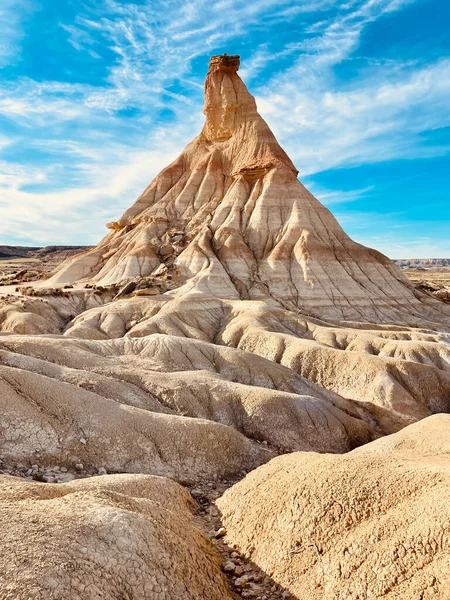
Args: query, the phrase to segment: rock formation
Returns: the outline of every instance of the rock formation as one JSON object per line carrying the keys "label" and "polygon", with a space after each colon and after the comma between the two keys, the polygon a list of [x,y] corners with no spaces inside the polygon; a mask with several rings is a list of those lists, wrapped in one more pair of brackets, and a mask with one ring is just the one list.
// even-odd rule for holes
{"label": "rock formation", "polygon": [[255,101],[238,75],[239,57],[222,56],[211,59],[205,87],[205,124],[200,135],[191,142],[177,159],[154,179],[133,205],[115,222],[107,225],[112,230],[96,247],[75,259],[69,259],[50,281],[55,285],[89,279],[104,285],[157,274],[162,268],[174,271],[179,283],[185,285],[177,293],[184,296],[199,295],[230,300],[257,300],[271,301],[284,308],[320,318],[372,322],[398,322],[423,325],[426,320],[450,323],[450,309],[414,291],[400,271],[383,255],[354,242],[347,236],[329,211],[316,200],[297,179],[298,172],[258,112]]}
{"label": "rock formation", "polygon": [[[9,333],[63,335],[57,339],[2,337],[0,341],[4,366],[19,371],[8,381],[15,422],[40,428],[60,385],[68,391],[73,424],[52,423],[54,439],[64,437],[72,426],[79,432],[84,411],[77,415],[74,407],[108,402],[110,419],[135,418],[123,405],[145,411],[146,431],[170,429],[179,421],[196,430],[198,419],[207,419],[240,460],[228,460],[229,469],[239,472],[243,461],[264,461],[262,448],[242,450],[246,439],[268,442],[273,451],[311,450],[340,453],[430,415],[450,409],[450,306],[411,286],[398,268],[385,257],[350,240],[333,217],[298,181],[296,169],[257,111],[255,102],[238,75],[239,56],[218,56],[211,59],[205,87],[205,124],[202,131],[170,166],[163,170],[118,221],[108,225],[111,231],[97,246],[65,262],[51,279],[0,301],[0,329]],[[191,479],[196,468],[181,467],[173,447],[158,466],[151,460],[139,469],[159,474],[168,468],[172,477]],[[136,437],[121,454],[110,458],[111,470],[135,470],[141,442]],[[54,391],[31,392],[33,403],[47,402],[39,416],[18,400],[21,386],[31,378],[41,378],[30,388]],[[25,461],[32,445],[27,437],[20,457],[6,452],[10,461]],[[106,422],[99,422],[90,435],[109,440]],[[200,456],[206,450],[192,443],[187,455]],[[63,449],[68,462],[77,449],[67,443]],[[54,457],[44,443],[42,461],[52,461]],[[83,461],[94,466],[99,455],[87,456],[85,447]],[[214,458],[203,473],[219,468]],[[239,431],[232,440],[223,427]],[[52,286],[75,285],[69,290]],[[59,403],[57,411],[69,410]],[[10,448],[19,447],[17,437]],[[64,452],[59,444],[53,452]],[[88,387],[91,396],[79,388]]]}
{"label": "rock formation", "polygon": [[[432,413],[449,410],[449,346],[450,306],[413,287],[389,259],[350,240],[330,213],[298,182],[296,169],[256,110],[256,104],[238,75],[239,57],[212,57],[205,87],[205,126],[174,163],[162,171],[118,221],[108,225],[111,231],[97,246],[65,262],[50,280],[25,290],[26,297],[10,296],[0,305],[0,329],[13,333],[50,333],[85,340],[74,348],[75,355],[81,347],[86,360],[77,362],[76,369],[91,372],[96,361],[89,355],[125,355],[137,366],[145,348],[165,348],[157,370],[175,372],[170,382],[161,375],[157,386],[138,374],[133,384],[158,397],[160,403],[181,416],[209,418],[236,428],[251,438],[265,440],[280,450],[308,449],[342,452],[378,435],[389,433]],[[228,368],[217,367],[216,356],[225,364],[245,364],[247,377],[231,375]],[[219,388],[222,397],[231,398],[219,412],[215,407]],[[42,340],[33,340],[20,353],[36,352]],[[66,355],[66,366],[73,369],[74,356]],[[101,364],[105,377],[119,377]],[[58,290],[52,286],[74,285],[76,289]],[[179,356],[176,367],[171,366],[172,351]],[[261,377],[262,367],[269,378]]]}
{"label": "rock formation", "polygon": [[[115,567],[109,580],[87,597],[127,598],[232,597],[222,590],[215,557],[190,528],[182,492],[173,483],[149,478],[107,478],[103,484],[72,482],[68,480],[103,473],[147,473],[198,486],[237,479],[281,453],[299,451],[303,453],[273,460],[237,485],[221,502],[231,542],[238,544],[291,593],[303,595],[302,585],[312,585],[310,598],[361,598],[391,590],[442,589],[442,582],[428,585],[429,564],[418,558],[417,548],[399,580],[392,579],[399,568],[394,558],[386,563],[386,585],[371,583],[376,557],[367,549],[354,551],[354,539],[369,540],[358,512],[340,524],[341,513],[331,501],[344,503],[339,494],[353,498],[352,511],[365,506],[361,488],[374,496],[374,515],[391,508],[424,483],[424,472],[441,472],[443,457],[421,459],[407,465],[390,447],[411,434],[398,431],[435,413],[450,412],[450,306],[412,286],[397,267],[384,256],[349,239],[332,215],[298,182],[297,171],[257,111],[255,102],[238,75],[239,56],[221,56],[212,57],[205,87],[205,124],[202,131],[170,166],[163,170],[95,247],[65,261],[50,279],[20,288],[0,288],[0,453],[2,470],[46,481],[67,481],[54,487],[8,481],[7,510],[40,520],[44,504],[69,520],[69,533],[90,514],[89,527],[101,531]],[[157,571],[148,593],[134,567],[139,564],[147,575],[154,569],[140,554],[152,541],[146,502],[154,497],[153,488],[171,497],[182,521],[174,521],[156,502],[154,527],[163,553],[169,552],[164,531],[189,538],[204,553],[207,570],[196,574],[193,596],[177,590],[186,577],[185,554],[176,554],[181,569],[169,582]],[[359,596],[345,595],[337,557],[331,548],[347,526],[354,569],[363,561],[362,582],[354,586]],[[9,600],[24,594],[56,599],[71,577],[49,575],[51,593],[26,569],[17,584],[8,580]],[[125,587],[122,566],[114,561],[121,544],[103,530],[105,518],[139,541],[129,552],[136,588]],[[436,441],[445,435],[446,417],[437,417],[406,429],[425,439],[436,431]],[[286,499],[303,494],[315,500],[305,508],[306,522],[293,521]],[[89,560],[68,556],[85,581],[102,563],[88,553]],[[65,554],[65,544],[53,547],[37,576],[43,580]],[[386,514],[386,532],[397,531],[399,541],[408,539],[407,523]],[[446,549],[434,532],[429,539],[437,562],[444,560]],[[385,474],[386,498],[379,500],[374,473]],[[238,508],[252,499],[261,510],[250,510],[248,523]],[[203,597],[206,576],[216,577],[218,589]],[[261,531],[268,537],[251,547],[250,531]],[[42,545],[46,538],[23,533],[27,544]],[[25,565],[25,551],[20,547],[12,560]],[[196,549],[189,568],[198,571]],[[429,519],[440,527],[443,522],[432,512]],[[413,516],[425,506],[419,503],[409,511]],[[284,536],[291,541],[288,550],[279,540]],[[314,541],[326,525],[330,533]],[[376,439],[392,433],[394,442]],[[322,549],[329,563],[321,563]],[[344,457],[330,455],[353,451]]]}
{"label": "rock formation", "polygon": [[111,599],[156,600],[176,599],[185,600],[234,600],[221,569],[220,557],[211,543],[194,524],[192,514],[194,504],[188,492],[169,479],[140,475],[130,476],[117,475],[95,479],[87,479],[56,486],[25,482],[17,478],[0,476],[0,511],[2,526],[2,551],[0,557],[0,595],[6,600],[29,598],[63,600],[81,598],[85,600]]}
{"label": "rock formation", "polygon": [[450,598],[450,573],[448,567],[450,556],[450,507],[447,500],[450,489],[450,415],[435,415],[397,433],[340,456],[311,453],[296,453],[277,458],[254,471],[219,499],[218,504],[227,533],[227,542],[238,546],[239,552],[250,553],[251,559],[296,598],[312,600],[358,600],[362,598],[445,600]]}

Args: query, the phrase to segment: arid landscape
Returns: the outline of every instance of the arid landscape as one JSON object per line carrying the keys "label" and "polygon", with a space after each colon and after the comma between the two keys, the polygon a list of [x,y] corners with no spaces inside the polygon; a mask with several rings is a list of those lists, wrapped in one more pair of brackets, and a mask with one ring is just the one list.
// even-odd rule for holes
{"label": "arid landscape", "polygon": [[415,287],[432,294],[442,300],[446,301],[450,301],[450,259],[425,259],[401,260],[392,261],[401,268],[408,279]]}
{"label": "arid landscape", "polygon": [[298,171],[258,112],[255,100],[239,76],[240,56],[212,55],[205,81],[204,128],[171,164],[162,170],[120,218],[107,224],[107,234],[95,247],[0,248],[0,428],[2,551],[0,559],[0,597],[5,600],[175,600],[276,599],[317,600],[425,600],[450,598],[450,512],[446,497],[450,484],[450,414],[450,259],[391,259],[350,239],[329,210],[298,180]]}

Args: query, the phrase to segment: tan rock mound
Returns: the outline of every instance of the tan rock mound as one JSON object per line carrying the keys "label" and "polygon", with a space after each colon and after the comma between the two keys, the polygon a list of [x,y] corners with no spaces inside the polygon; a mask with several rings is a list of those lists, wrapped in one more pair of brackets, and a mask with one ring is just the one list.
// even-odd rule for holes
{"label": "tan rock mound", "polygon": [[56,464],[71,468],[80,463],[91,472],[101,466],[111,472],[137,472],[169,476],[177,480],[190,482],[205,479],[225,478],[253,468],[273,455],[265,447],[253,443],[233,428],[208,420],[150,411],[119,403],[73,385],[20,369],[0,366],[0,456],[7,465],[35,463],[44,466]]}
{"label": "tan rock mound", "polygon": [[21,288],[21,292],[16,293],[16,286],[14,286],[14,294],[7,294],[2,297],[2,290],[0,286],[0,332],[37,335],[42,334],[60,334],[69,326],[74,318],[79,314],[93,309],[111,301],[115,293],[110,291],[100,293],[96,290],[65,290],[61,288],[36,288],[31,287]]}
{"label": "tan rock mound", "polygon": [[[189,354],[190,372],[204,369],[203,351],[196,342],[232,347],[246,352],[245,367],[251,373],[250,386],[274,389],[269,379],[258,384],[259,370],[277,368],[258,360],[255,355],[279,364],[325,389],[311,396],[324,398],[329,390],[353,401],[345,404],[344,411],[365,421],[371,430],[387,434],[432,413],[450,410],[450,306],[412,287],[398,268],[387,258],[350,240],[330,213],[298,182],[296,169],[258,113],[255,101],[238,75],[239,57],[212,57],[205,87],[205,124],[201,134],[190,143],[174,163],[162,171],[118,221],[109,224],[110,232],[98,245],[75,258],[69,259],[46,285],[100,285],[102,290],[73,289],[53,297],[6,300],[0,307],[0,330],[11,333],[62,334],[69,338],[102,341],[100,353],[116,346],[107,341],[120,338],[148,338],[157,335],[187,339],[177,360]],[[200,403],[180,392],[174,403],[174,389],[198,387],[201,376],[164,379],[145,384],[165,399],[161,403],[174,412],[224,421],[244,433],[285,449],[347,450],[368,437],[353,428],[328,442],[329,431],[336,428],[327,408],[322,419],[328,425],[317,427],[319,402],[310,410],[311,399],[293,399],[235,386],[236,378],[223,371],[219,383],[216,377],[204,378]],[[248,420],[248,407],[232,416],[231,399],[236,396],[238,405],[265,406],[264,411]],[[162,372],[174,372],[168,351],[158,367]],[[283,406],[276,427],[266,424],[273,420],[277,401]],[[103,285],[118,285],[112,303]],[[73,368],[72,359],[66,355],[56,361]],[[278,392],[299,393],[289,383]],[[229,399],[217,410],[218,393]],[[88,360],[76,368],[91,371]],[[286,410],[292,399],[297,408]],[[349,419],[339,417],[340,427]]]}
{"label": "tan rock mound", "polygon": [[[238,75],[239,57],[212,57],[205,87],[205,127],[174,163],[161,172],[119,221],[109,224],[110,232],[97,246],[64,264],[48,285],[77,281],[92,284],[124,284],[112,302],[102,301],[69,307],[68,299],[54,298],[47,301],[56,318],[29,305],[20,315],[20,304],[4,309],[4,332],[64,333],[65,337],[104,341],[121,338],[145,338],[159,334],[233,347],[278,363],[327,390],[352,400],[350,414],[359,416],[377,433],[390,433],[432,413],[450,410],[450,310],[447,305],[413,288],[401,272],[389,259],[350,240],[327,210],[298,182],[296,169],[258,113],[255,102]],[[218,417],[242,431],[284,449],[347,450],[362,438],[354,432],[322,445],[303,434],[309,420],[304,412],[282,410],[277,433],[273,435],[274,410],[265,411],[255,429],[257,420],[230,416],[231,397],[260,406],[279,401],[286,408],[288,398],[242,389],[225,373],[226,384],[210,377],[203,379],[201,407],[192,408],[196,401],[186,399],[184,388],[200,387],[200,378],[177,377],[171,384],[162,377],[156,385],[171,410],[192,416]],[[203,360],[196,344],[185,343],[183,352],[192,356],[192,371],[202,371]],[[262,363],[245,358],[254,386]],[[211,408],[211,400],[219,394],[228,399],[220,411]],[[317,402],[312,412],[312,429],[327,440],[317,422]],[[168,363],[161,362],[160,371],[173,371],[167,352]],[[174,405],[174,387],[183,389]],[[327,431],[334,428],[326,409]],[[305,446],[299,446],[299,437],[310,439]],[[289,385],[278,391],[296,392]],[[300,434],[292,432],[298,422]],[[68,290],[69,297],[81,292]],[[267,380],[261,387],[273,387]]]}
{"label": "tan rock mound", "polygon": [[133,298],[87,311],[74,320],[65,335],[91,339],[126,338],[144,337],[162,333],[171,336],[183,336],[239,348],[249,354],[263,357],[274,363],[279,363],[322,387],[359,402],[374,415],[379,431],[391,433],[410,423],[434,413],[450,411],[450,335],[444,332],[403,326],[357,323],[335,325],[288,311],[263,301],[202,300],[202,311],[198,311],[198,298],[182,296],[181,298],[165,295],[151,302],[142,298]]}
{"label": "tan rock mound", "polygon": [[307,600],[358,600],[366,598],[444,600],[450,597],[450,546],[448,533],[450,525],[450,415],[435,415],[394,434],[340,456],[300,453],[279,457],[257,469],[229,490],[217,501],[227,532],[227,542],[238,546],[240,551],[250,553],[252,560],[295,597]]}
{"label": "tan rock mound", "polygon": [[[449,417],[437,416],[344,456],[312,452],[342,453],[438,412],[450,412],[450,306],[411,285],[397,267],[384,256],[349,239],[332,215],[298,182],[297,171],[257,111],[255,102],[238,75],[239,56],[212,57],[205,85],[205,128],[170,166],[163,170],[95,247],[65,262],[52,278],[16,293],[14,286],[0,288],[0,458],[9,470],[53,482],[63,466],[68,478],[103,471],[142,472],[200,484],[240,476],[284,451],[309,451],[272,460],[230,490],[220,501],[229,538],[298,599],[346,600],[444,597],[449,585],[447,530],[450,516],[444,497],[448,491]],[[74,598],[229,598],[213,556],[204,571],[198,562],[211,550],[190,525],[185,496],[175,485],[151,478],[111,479],[102,484],[91,482],[44,487],[7,480],[5,506],[7,556],[0,577],[4,577],[9,598],[63,598],[73,580]],[[81,539],[81,555],[69,539]],[[186,556],[186,539],[193,547]]]}
{"label": "tan rock mound", "polygon": [[[210,476],[221,458],[234,474],[253,465],[252,452],[242,451],[247,439],[237,435],[233,442],[230,428],[281,451],[302,450],[341,452],[371,440],[376,434],[370,412],[309,382],[289,369],[243,351],[194,340],[163,335],[155,335],[142,338],[124,338],[105,342],[72,340],[65,338],[37,338],[10,336],[0,339],[0,378],[10,387],[4,392],[5,416],[12,410],[16,418],[29,428],[43,427],[44,421],[52,424],[55,437],[64,437],[64,450],[68,457],[82,450],[90,465],[101,460],[102,452],[117,454],[118,445],[109,448],[110,429],[117,419],[123,423],[120,434],[122,454],[114,470],[142,469],[146,472],[161,474],[148,455],[135,460],[136,453],[140,456],[137,436],[131,433],[133,414],[159,448],[162,442],[155,435],[169,436],[164,445],[174,444],[172,450],[181,444],[180,439],[174,440],[177,423],[183,429],[181,439],[189,440],[188,426],[192,428],[192,447],[186,449],[187,461],[196,452],[197,456],[188,470],[192,479],[192,469],[199,469],[199,455],[208,448],[211,455]],[[194,418],[208,420],[212,432],[217,422],[224,426],[214,434],[227,440],[227,450],[217,457],[218,447],[202,437],[203,451],[195,442],[195,432],[201,425]],[[33,461],[36,441],[21,427],[9,446],[12,451],[19,446],[27,448],[15,459]],[[39,446],[40,456],[52,460],[63,448],[44,443]],[[85,431],[96,440],[95,446],[82,446],[77,441]],[[107,418],[89,421],[91,415],[104,413],[112,419],[111,425]],[[16,402],[17,393],[30,399],[27,404]],[[260,446],[255,446],[258,455],[262,461],[265,455]],[[35,405],[41,406],[39,411],[29,411]],[[50,397],[58,398],[58,402],[50,401]],[[8,454],[10,463],[16,458]],[[73,439],[73,446],[69,447],[69,439]],[[174,458],[165,460],[170,465]]]}
{"label": "tan rock mound", "polygon": [[173,600],[233,600],[225,579],[220,569],[221,559],[211,543],[194,525],[191,511],[193,506],[192,498],[182,487],[168,479],[149,476],[116,475],[76,481],[69,484],[51,485],[25,482],[16,478],[0,476],[0,511],[2,527],[2,551],[0,555],[0,586],[2,600],[67,600],[98,600],[102,598],[110,600]]}

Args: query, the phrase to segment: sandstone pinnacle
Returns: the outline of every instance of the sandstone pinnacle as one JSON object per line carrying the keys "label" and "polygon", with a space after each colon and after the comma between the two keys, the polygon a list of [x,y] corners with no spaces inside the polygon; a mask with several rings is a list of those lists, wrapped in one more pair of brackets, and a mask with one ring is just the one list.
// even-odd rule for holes
{"label": "sandstone pinnacle", "polygon": [[[320,318],[344,321],[389,322],[450,321],[450,308],[413,289],[400,271],[388,258],[351,240],[332,215],[297,179],[298,171],[258,112],[255,101],[238,74],[239,56],[220,55],[211,57],[205,84],[205,123],[201,133],[184,150],[178,158],[155,178],[132,206],[114,223],[108,225],[112,230],[96,247],[74,259],[69,259],[50,281],[55,284],[89,280],[99,284],[123,284],[137,277],[150,277],[165,261],[175,274],[181,295],[188,285],[204,296],[234,300],[271,300],[284,308]],[[171,237],[176,228],[182,243],[174,246]]]}

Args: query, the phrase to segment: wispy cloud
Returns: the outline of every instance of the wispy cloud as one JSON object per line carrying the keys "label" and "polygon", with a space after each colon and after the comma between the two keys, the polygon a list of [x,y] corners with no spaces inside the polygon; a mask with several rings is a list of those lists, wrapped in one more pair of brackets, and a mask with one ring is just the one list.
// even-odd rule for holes
{"label": "wispy cloud", "polygon": [[330,206],[340,204],[345,204],[359,200],[365,196],[370,192],[374,190],[374,185],[367,186],[363,188],[351,190],[341,190],[337,189],[330,191],[325,191],[316,185],[314,182],[304,181],[308,188],[320,202],[326,206]]}
{"label": "wispy cloud", "polygon": [[24,34],[23,21],[25,15],[31,16],[36,8],[36,4],[35,0],[3,0],[0,4],[0,68],[5,66],[16,60],[20,47],[20,42]]}
{"label": "wispy cloud", "polygon": [[302,176],[326,169],[391,159],[438,156],[449,151],[450,146],[425,146],[420,136],[421,132],[450,125],[450,107],[448,101],[450,89],[450,59],[444,59],[429,65],[418,65],[415,61],[395,62],[391,60],[371,62],[368,74],[361,74],[356,81],[338,91],[333,90],[334,68],[352,57],[353,52],[358,48],[361,36],[367,26],[376,20],[411,3],[413,0],[370,0],[363,2],[353,2],[346,5],[353,8],[347,13],[316,24],[310,28],[311,37],[292,50],[299,55],[293,66],[271,78],[260,91],[257,99],[260,110],[274,126],[276,132],[296,162]]}
{"label": "wispy cloud", "polygon": [[360,81],[360,89],[335,92],[329,91],[329,87],[303,86],[299,89],[293,81],[285,81],[283,85],[278,85],[276,94],[269,93],[259,98],[260,111],[269,121],[275,123],[275,130],[293,157],[302,175],[310,174],[326,169],[401,158],[413,158],[439,156],[449,152],[450,144],[432,146],[424,144],[420,133],[450,125],[450,109],[448,103],[450,91],[450,60],[445,59],[434,64],[403,73],[393,82],[385,82],[389,75],[381,69],[366,80]]}
{"label": "wispy cloud", "polygon": [[[95,243],[102,231],[105,223],[116,218],[141,192],[155,175],[175,158],[182,142],[179,131],[173,130],[169,139],[163,132],[156,131],[152,140],[148,139],[148,147],[144,150],[132,151],[125,146],[112,147],[107,161],[102,160],[98,149],[86,148],[73,141],[66,144],[55,142],[53,150],[61,156],[75,156],[83,158],[85,186],[62,186],[54,191],[34,191],[35,186],[49,181],[48,169],[34,169],[30,171],[19,164],[0,164],[0,214],[0,238],[13,237],[23,243],[47,243],[52,240],[56,243],[80,243],[80,231],[83,230],[84,243]],[[39,148],[39,143],[32,146]]]}
{"label": "wispy cloud", "polygon": [[[392,258],[447,258],[450,254],[450,241],[441,238],[437,239],[431,236],[418,235],[404,238],[399,236],[398,230],[396,230],[384,235],[370,236],[371,235],[362,236],[360,241],[370,247],[376,248]],[[424,223],[424,228],[428,228],[432,229],[437,225],[441,224],[437,222],[433,223]],[[448,228],[450,223],[447,223]]]}

